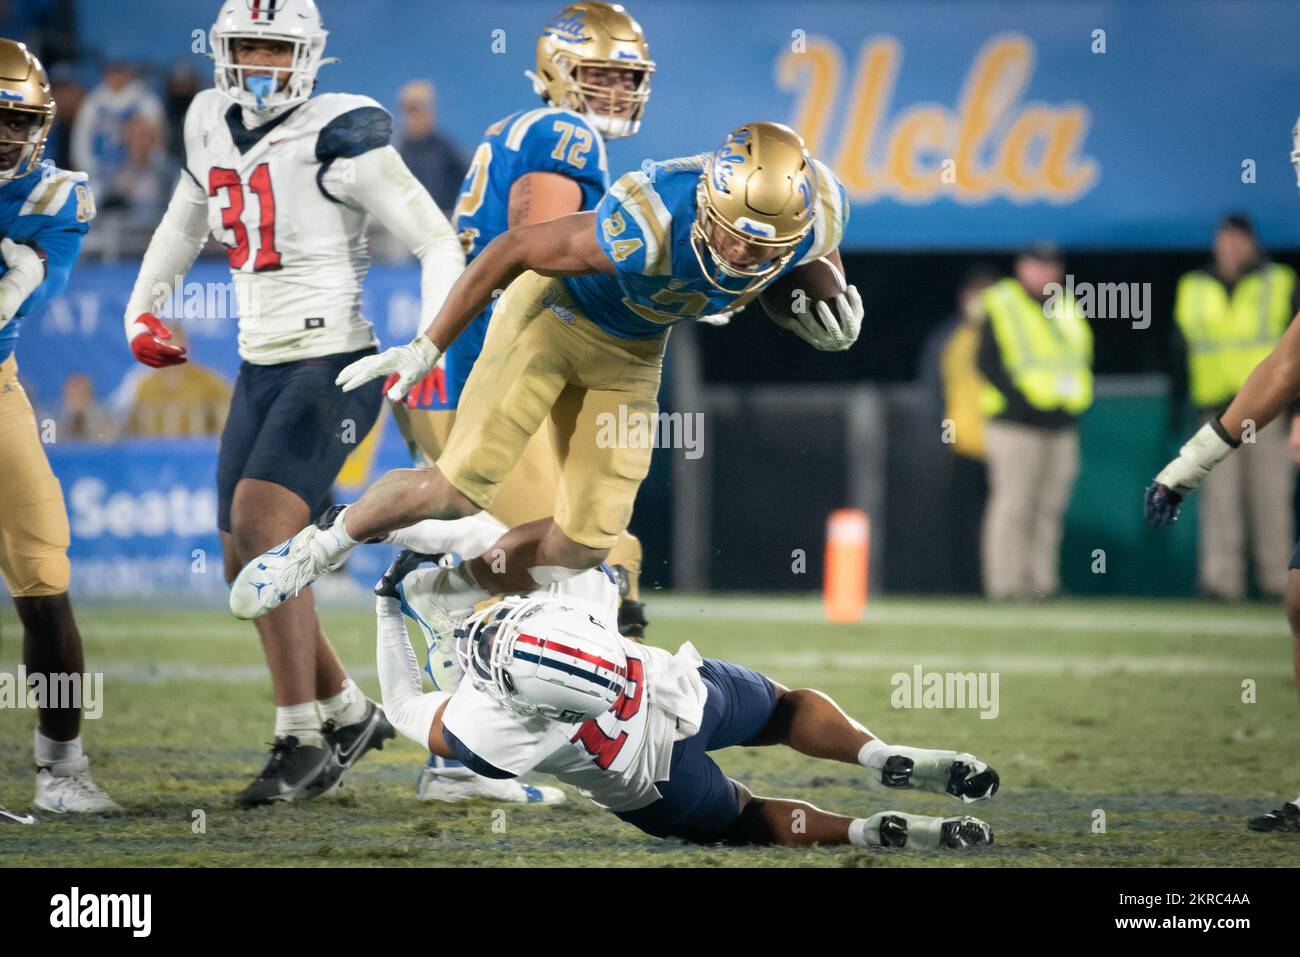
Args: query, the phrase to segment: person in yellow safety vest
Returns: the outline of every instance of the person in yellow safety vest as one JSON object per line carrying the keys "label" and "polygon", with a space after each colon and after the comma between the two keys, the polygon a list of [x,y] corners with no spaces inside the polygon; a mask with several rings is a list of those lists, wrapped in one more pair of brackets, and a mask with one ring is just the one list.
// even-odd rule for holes
{"label": "person in yellow safety vest", "polygon": [[1000,280],[984,292],[982,302],[987,320],[980,339],[978,366],[985,379],[980,405],[988,418],[984,431],[991,493],[983,525],[982,558],[985,594],[994,599],[1050,598],[1060,592],[1059,568],[1064,516],[1079,468],[1078,418],[1092,404],[1092,328],[1071,296],[1063,290],[1064,268],[1061,252],[1051,244],[1037,244],[1018,254],[1013,277]]}
{"label": "person in yellow safety vest", "polygon": [[[1220,415],[1234,398],[1253,369],[1272,351],[1300,306],[1295,272],[1288,266],[1271,262],[1261,250],[1251,221],[1239,213],[1223,217],[1214,236],[1212,262],[1179,278],[1175,303],[1174,367],[1177,371],[1171,391],[1170,425],[1181,432],[1188,394],[1202,424]],[[1251,436],[1257,448],[1251,456],[1235,457],[1215,472],[1202,491],[1198,529],[1198,583],[1203,596],[1219,600],[1242,600],[1246,594],[1246,545],[1249,537],[1259,591],[1266,600],[1276,600],[1287,588],[1287,560],[1294,538],[1293,500],[1295,483],[1294,449],[1300,448],[1300,431],[1292,415]]]}
{"label": "person in yellow safety vest", "polygon": [[984,322],[983,293],[1002,277],[992,265],[983,262],[968,269],[957,292],[955,313],[928,334],[920,355],[918,378],[925,389],[927,427],[934,428],[942,455],[935,460],[933,488],[943,507],[935,511],[940,528],[935,530],[951,545],[941,557],[943,578],[950,590],[967,593],[981,591],[980,544],[983,517],[988,494],[983,413],[980,402],[985,381],[978,368],[977,357]]}

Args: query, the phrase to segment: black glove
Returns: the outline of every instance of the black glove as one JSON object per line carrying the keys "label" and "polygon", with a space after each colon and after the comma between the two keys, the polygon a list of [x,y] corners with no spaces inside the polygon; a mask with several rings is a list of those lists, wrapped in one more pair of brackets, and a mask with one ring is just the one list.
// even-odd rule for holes
{"label": "black glove", "polygon": [[444,556],[440,554],[434,555],[421,553],[410,550],[401,550],[374,588],[374,593],[378,596],[399,599],[398,587],[407,574],[426,563],[437,563]]}
{"label": "black glove", "polygon": [[1184,497],[1155,481],[1146,488],[1144,498],[1144,512],[1147,525],[1157,528],[1169,526],[1177,520]]}

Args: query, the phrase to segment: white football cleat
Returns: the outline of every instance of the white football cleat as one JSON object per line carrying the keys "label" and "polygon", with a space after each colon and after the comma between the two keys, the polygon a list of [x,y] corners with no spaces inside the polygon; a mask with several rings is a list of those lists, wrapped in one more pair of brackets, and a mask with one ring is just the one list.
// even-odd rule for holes
{"label": "white football cleat", "polygon": [[94,781],[89,769],[89,760],[84,756],[80,758],[37,769],[36,778],[36,791],[34,804],[38,809],[53,813],[117,814],[123,811]]}
{"label": "white football cleat", "polygon": [[342,564],[342,555],[331,560],[326,544],[320,540],[323,531],[312,524],[284,542],[254,559],[243,567],[230,587],[229,607],[237,618],[248,620],[264,615],[312,584],[318,577]]}
{"label": "white football cleat", "polygon": [[906,847],[934,850],[950,850],[974,847],[985,847],[994,845],[993,831],[987,823],[977,818],[969,816],[947,818],[912,814],[898,811],[879,812],[868,819],[866,829],[875,846],[902,848]]}
{"label": "white football cleat", "polygon": [[949,795],[968,803],[992,798],[999,788],[1000,780],[997,772],[971,754],[962,752],[913,748],[902,746],[886,746],[869,759],[870,783],[889,790],[909,789]]}
{"label": "white football cleat", "polygon": [[434,767],[426,766],[422,771],[417,784],[417,796],[419,800],[453,803],[468,800],[484,800],[507,803],[554,805],[564,803],[566,799],[565,793],[557,787],[528,785],[514,779],[491,779],[462,770],[454,776],[438,772]]}

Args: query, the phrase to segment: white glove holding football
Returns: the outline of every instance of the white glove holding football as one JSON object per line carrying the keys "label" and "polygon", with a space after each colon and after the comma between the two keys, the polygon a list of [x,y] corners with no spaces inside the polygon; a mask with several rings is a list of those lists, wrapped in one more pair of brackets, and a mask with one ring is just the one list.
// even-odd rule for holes
{"label": "white glove holding football", "polygon": [[0,255],[7,270],[0,280],[0,329],[14,317],[22,305],[45,279],[46,269],[41,255],[30,247],[3,237],[0,241]]}
{"label": "white glove holding football", "polygon": [[857,341],[864,313],[860,296],[855,286],[849,285],[845,292],[836,297],[835,301],[838,319],[826,302],[813,300],[808,297],[799,297],[791,308],[794,318],[777,322],[784,328],[794,333],[817,349],[823,351],[842,351],[848,349]]}
{"label": "white glove holding football", "polygon": [[408,344],[390,348],[381,353],[360,359],[344,368],[336,378],[335,383],[345,392],[349,392],[374,379],[396,374],[400,377],[387,392],[387,397],[393,401],[400,401],[411,388],[433,369],[441,355],[440,350],[422,333]]}
{"label": "white glove holding football", "polygon": [[1156,475],[1155,482],[1184,497],[1199,486],[1212,469],[1233,451],[1234,447],[1222,438],[1211,423],[1206,423],[1180,450],[1180,454]]}

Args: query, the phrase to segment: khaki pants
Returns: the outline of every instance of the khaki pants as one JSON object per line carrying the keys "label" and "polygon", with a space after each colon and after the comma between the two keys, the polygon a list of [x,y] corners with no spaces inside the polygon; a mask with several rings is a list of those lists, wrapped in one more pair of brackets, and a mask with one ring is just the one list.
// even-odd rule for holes
{"label": "khaki pants", "polygon": [[990,494],[984,521],[982,555],[985,594],[993,598],[1013,598],[1056,594],[1060,589],[1059,568],[1064,516],[1079,468],[1078,429],[1049,430],[991,420],[985,425]]}
{"label": "khaki pants", "polygon": [[1213,597],[1235,600],[1246,596],[1246,539],[1248,528],[1256,578],[1261,591],[1278,597],[1285,593],[1294,538],[1293,499],[1295,484],[1295,466],[1289,446],[1289,420],[1285,415],[1257,433],[1255,442],[1244,444],[1215,468],[1199,489],[1198,575],[1201,591]]}
{"label": "khaki pants", "polygon": [[59,595],[69,590],[70,568],[67,552],[70,541],[70,530],[61,487],[46,458],[34,412],[17,377],[16,359],[11,355],[0,364],[0,573],[13,597],[33,597]]}

